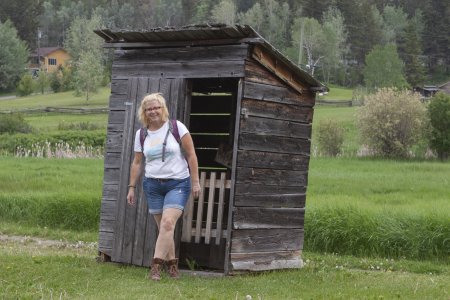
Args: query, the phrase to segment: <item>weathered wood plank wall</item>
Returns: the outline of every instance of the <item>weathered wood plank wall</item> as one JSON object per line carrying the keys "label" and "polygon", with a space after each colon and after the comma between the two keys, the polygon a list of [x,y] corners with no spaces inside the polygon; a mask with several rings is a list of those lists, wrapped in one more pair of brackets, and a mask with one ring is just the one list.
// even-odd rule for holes
{"label": "weathered wood plank wall", "polygon": [[[184,109],[190,105],[185,101],[186,95],[190,93],[185,78],[196,78],[242,77],[244,73],[244,60],[248,54],[248,45],[230,45],[228,46],[215,46],[213,51],[208,47],[122,50],[115,51],[109,108],[110,109],[107,132],[104,172],[104,181],[99,234],[99,251],[113,258],[114,261],[148,266],[150,262],[150,257],[147,253],[151,252],[154,242],[153,238],[156,233],[152,218],[147,218],[146,204],[141,200],[135,208],[127,206],[125,201],[129,172],[128,168],[132,158],[132,145],[135,132],[140,126],[136,117],[136,111],[143,96],[148,93],[161,91],[168,100],[168,106],[171,117],[189,123],[189,112]],[[143,192],[138,190],[139,195]]]}
{"label": "weathered wood plank wall", "polygon": [[292,89],[252,59],[247,59],[245,70],[245,78],[241,108],[241,116],[238,146],[233,218],[233,230],[231,238],[230,262],[233,270],[262,270],[291,267],[299,267],[301,263],[300,255],[303,245],[304,211],[309,160],[311,128],[313,112],[314,98],[305,85],[303,95]]}

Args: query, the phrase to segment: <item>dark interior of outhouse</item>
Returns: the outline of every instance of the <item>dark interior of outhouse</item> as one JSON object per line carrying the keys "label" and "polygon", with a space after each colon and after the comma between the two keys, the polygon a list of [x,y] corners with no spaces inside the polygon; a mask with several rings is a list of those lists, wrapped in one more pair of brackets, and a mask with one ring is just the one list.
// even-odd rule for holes
{"label": "dark interior of outhouse", "polygon": [[[213,173],[218,178],[224,172],[227,180],[231,179],[231,156],[234,140],[238,84],[238,78],[190,79],[191,90],[190,112],[187,124],[193,139],[199,164],[199,173],[204,172],[205,179],[210,179]],[[210,240],[206,240],[203,236],[198,240],[191,238],[188,242],[182,241],[180,245],[180,264],[186,267],[191,267],[224,270],[224,265],[226,238],[226,234],[221,234],[220,241],[216,241],[216,236],[212,236]],[[219,201],[219,193],[215,193],[211,228],[221,228],[222,232],[226,232],[229,210],[230,189],[226,189],[223,202]],[[201,228],[206,228],[207,214],[203,213],[201,220]],[[199,199],[194,200],[193,212],[198,212]],[[208,204],[206,199],[202,202],[203,207],[202,211],[206,213]],[[209,193],[209,187],[205,187],[202,193],[206,198]],[[192,227],[196,227],[199,220],[197,219],[192,221]],[[222,210],[218,208],[219,203],[222,203]],[[217,215],[221,211],[222,217]],[[217,221],[221,223],[218,227]]]}

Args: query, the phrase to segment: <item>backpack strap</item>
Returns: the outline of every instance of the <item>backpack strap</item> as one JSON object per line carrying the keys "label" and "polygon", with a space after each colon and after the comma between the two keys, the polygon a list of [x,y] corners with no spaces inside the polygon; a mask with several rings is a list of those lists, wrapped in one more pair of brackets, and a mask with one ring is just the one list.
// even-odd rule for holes
{"label": "backpack strap", "polygon": [[[169,132],[171,133],[179,144],[181,149],[182,149],[181,143],[181,139],[180,137],[176,119],[174,119],[169,121],[169,128],[165,136],[163,144],[162,155],[162,160],[164,163],[165,159],[165,153]],[[141,150],[143,153],[143,148],[145,139],[148,135],[147,128],[143,127],[140,130],[140,140]]]}
{"label": "backpack strap", "polygon": [[147,128],[143,127],[140,130],[140,140],[141,150],[143,153],[144,143],[145,139],[147,136],[148,135]]}
{"label": "backpack strap", "polygon": [[169,129],[176,140],[180,145],[181,147],[181,139],[180,137],[176,119],[171,119],[169,123]]}

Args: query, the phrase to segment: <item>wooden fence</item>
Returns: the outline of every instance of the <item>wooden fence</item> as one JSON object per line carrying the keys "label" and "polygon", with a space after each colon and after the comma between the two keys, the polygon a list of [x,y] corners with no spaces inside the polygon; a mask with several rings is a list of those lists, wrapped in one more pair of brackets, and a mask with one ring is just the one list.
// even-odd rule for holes
{"label": "wooden fence", "polygon": [[314,102],[318,105],[322,105],[339,106],[349,106],[349,107],[353,106],[353,100],[328,100],[316,99],[316,102]]}
{"label": "wooden fence", "polygon": [[93,108],[75,108],[55,107],[46,107],[42,108],[24,109],[16,110],[0,111],[0,113],[50,113],[54,112],[56,113],[79,114],[89,114],[106,113],[110,110],[109,109],[105,107]]}

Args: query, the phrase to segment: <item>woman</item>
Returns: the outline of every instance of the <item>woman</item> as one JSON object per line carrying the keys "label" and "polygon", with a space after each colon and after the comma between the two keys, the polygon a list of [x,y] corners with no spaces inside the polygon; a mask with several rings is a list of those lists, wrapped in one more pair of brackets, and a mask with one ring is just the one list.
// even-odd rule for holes
{"label": "woman", "polygon": [[135,188],[140,176],[142,160],[145,156],[145,177],[143,181],[143,190],[149,207],[149,211],[153,216],[157,224],[159,231],[149,277],[153,280],[160,280],[162,265],[167,262],[170,277],[179,278],[178,260],[175,256],[174,231],[176,223],[181,216],[191,191],[195,199],[199,196],[200,188],[198,172],[198,163],[191,135],[183,123],[176,121],[181,143],[177,141],[173,134],[169,133],[170,123],[168,111],[165,100],[160,93],[153,93],[144,97],[139,108],[139,119],[148,132],[141,148],[140,130],[136,131],[134,149],[135,155],[131,166],[129,188],[127,199],[128,204],[135,205]]}

